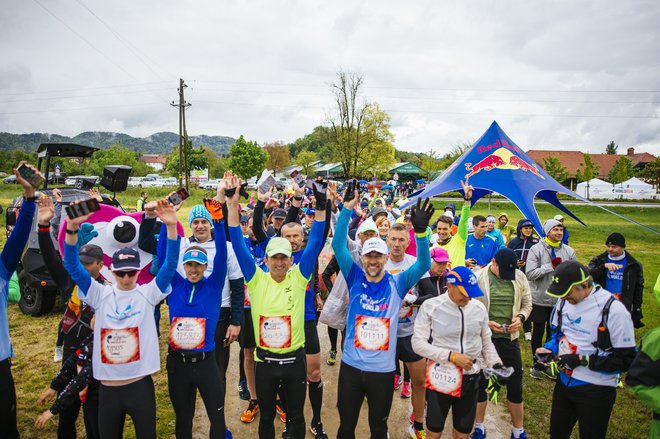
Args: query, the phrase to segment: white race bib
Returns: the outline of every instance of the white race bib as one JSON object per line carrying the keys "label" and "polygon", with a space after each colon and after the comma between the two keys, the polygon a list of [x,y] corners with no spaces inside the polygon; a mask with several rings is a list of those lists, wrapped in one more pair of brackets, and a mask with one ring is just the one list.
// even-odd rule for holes
{"label": "white race bib", "polygon": [[[577,346],[576,346],[569,342],[566,336],[564,336],[559,340],[558,347],[558,356],[569,354],[577,354]],[[569,376],[572,376],[573,370],[565,370],[561,370]]]}
{"label": "white race bib", "polygon": [[119,329],[101,328],[101,361],[105,364],[125,364],[140,360],[139,331],[137,327]]}
{"label": "white race bib", "polygon": [[203,349],[205,346],[205,332],[206,318],[184,317],[174,317],[171,324],[169,336],[169,342],[171,347],[175,350],[186,350]]}
{"label": "white race bib", "polygon": [[463,372],[461,368],[451,363],[437,363],[429,360],[427,367],[425,385],[426,388],[457,398],[461,396]]}
{"label": "white race bib", "polygon": [[291,346],[292,335],[291,324],[291,318],[290,314],[285,316],[259,316],[259,346],[266,348],[287,348]]}
{"label": "white race bib", "polygon": [[389,350],[390,322],[390,318],[385,318],[357,315],[355,325],[354,347],[366,350],[380,350],[385,351]]}

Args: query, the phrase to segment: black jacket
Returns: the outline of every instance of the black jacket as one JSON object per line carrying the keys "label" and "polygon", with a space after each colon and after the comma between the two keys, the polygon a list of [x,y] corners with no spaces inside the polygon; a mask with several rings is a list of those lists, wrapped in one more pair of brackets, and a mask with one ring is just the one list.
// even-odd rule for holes
{"label": "black jacket", "polygon": [[[641,311],[643,296],[644,281],[642,264],[635,259],[630,253],[626,251],[626,259],[627,263],[623,275],[623,282],[621,294],[621,301],[631,313],[632,318],[636,328],[643,326],[641,320],[643,316]],[[594,281],[607,289],[606,281],[607,270],[604,265],[607,261],[607,252],[594,257],[589,264],[589,268]]]}
{"label": "black jacket", "polygon": [[[539,242],[539,239],[533,235],[526,239],[522,237],[521,230],[523,224],[529,220],[524,219],[520,219],[516,230],[517,236],[510,241],[507,246],[510,249],[514,251],[518,259],[519,260],[526,261],[530,250],[532,246]],[[524,273],[527,265],[523,265],[518,268]]]}

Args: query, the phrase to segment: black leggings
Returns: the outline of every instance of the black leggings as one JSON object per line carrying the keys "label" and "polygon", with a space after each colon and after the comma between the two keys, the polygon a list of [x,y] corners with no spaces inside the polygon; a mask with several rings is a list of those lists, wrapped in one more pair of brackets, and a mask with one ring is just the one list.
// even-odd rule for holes
{"label": "black leggings", "polygon": [[140,439],[156,439],[156,408],[154,384],[151,376],[147,376],[135,382],[120,386],[108,386],[101,384],[99,391],[99,424],[102,439],[121,439],[123,435],[124,424],[126,415],[130,416],[134,425],[136,437]]}
{"label": "black leggings", "polygon": [[531,342],[532,356],[537,351],[535,350],[543,345],[544,335],[546,342],[550,337],[551,331],[550,319],[553,307],[533,305],[532,313],[529,320],[532,322],[532,338]]}
{"label": "black leggings", "polygon": [[306,430],[303,410],[306,397],[306,379],[307,375],[304,351],[301,347],[298,352],[292,353],[291,357],[298,357],[292,364],[286,364],[268,363],[257,361],[255,367],[255,380],[257,395],[257,399],[260,408],[259,435],[260,439],[271,439],[275,436],[273,423],[276,413],[276,398],[279,390],[281,396],[286,400],[287,428],[294,439],[305,438]]}
{"label": "black leggings", "polygon": [[210,430],[209,437],[213,438],[220,437],[224,438],[226,428],[225,424],[224,407],[225,384],[215,361],[215,352],[209,352],[207,357],[196,362],[184,361],[182,357],[175,353],[169,353],[167,357],[168,388],[170,398],[175,412],[176,420],[175,432],[177,439],[183,439],[192,438],[193,422],[197,390],[198,388],[210,422]]}
{"label": "black leggings", "polygon": [[16,397],[14,381],[11,372],[11,360],[8,358],[0,362],[0,437],[9,439],[20,438],[17,427],[16,406]]}
{"label": "black leggings", "polygon": [[600,439],[606,438],[608,424],[616,396],[616,388],[589,384],[571,387],[566,387],[559,378],[554,389],[550,425],[550,439],[569,439],[576,422],[579,422],[579,438]]}
{"label": "black leggings", "polygon": [[359,419],[360,409],[366,395],[369,411],[369,425],[372,439],[384,439],[388,437],[387,422],[391,407],[393,396],[392,386],[394,371],[382,373],[378,372],[365,372],[341,362],[338,383],[338,394],[340,423],[337,435],[337,439],[355,439],[355,429]]}
{"label": "black leggings", "polygon": [[[336,351],[337,351],[337,346],[339,330],[335,328],[328,326],[328,333],[330,340],[331,346],[331,350]],[[343,344],[344,340],[345,330],[341,330],[342,337],[341,346],[343,351]]]}
{"label": "black leggings", "polygon": [[75,439],[77,436],[76,422],[82,405],[86,435],[87,439],[96,439],[100,438],[100,433],[98,419],[98,381],[95,385],[89,385],[86,398],[86,402],[82,404],[79,398],[74,399],[71,404],[63,407],[59,414],[57,433],[58,439]]}

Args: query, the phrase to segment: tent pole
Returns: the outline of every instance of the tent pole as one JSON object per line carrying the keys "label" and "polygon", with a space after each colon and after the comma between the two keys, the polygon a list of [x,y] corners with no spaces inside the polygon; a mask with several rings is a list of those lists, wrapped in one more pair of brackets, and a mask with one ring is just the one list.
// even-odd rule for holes
{"label": "tent pole", "polygon": [[491,214],[491,203],[492,193],[493,192],[489,193],[488,206],[488,213]]}

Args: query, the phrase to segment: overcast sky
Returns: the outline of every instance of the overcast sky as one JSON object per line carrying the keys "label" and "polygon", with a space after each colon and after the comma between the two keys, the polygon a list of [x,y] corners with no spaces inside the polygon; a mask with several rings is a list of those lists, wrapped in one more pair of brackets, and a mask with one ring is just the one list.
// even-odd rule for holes
{"label": "overcast sky", "polygon": [[12,0],[0,0],[0,102],[0,131],[19,133],[44,132],[73,136],[84,131],[116,131],[142,137],[160,131],[178,131],[177,110],[168,104],[177,97],[178,78],[187,82],[186,98],[193,105],[186,113],[189,134],[244,136],[260,143],[281,140],[289,143],[324,122],[334,109],[330,85],[339,69],[361,73],[365,79],[364,98],[377,102],[390,114],[396,147],[402,150],[447,152],[454,144],[474,142],[495,119],[517,144],[525,149],[577,149],[600,153],[612,139],[623,153],[628,146],[660,155],[660,1],[647,1],[396,1],[189,1]]}

